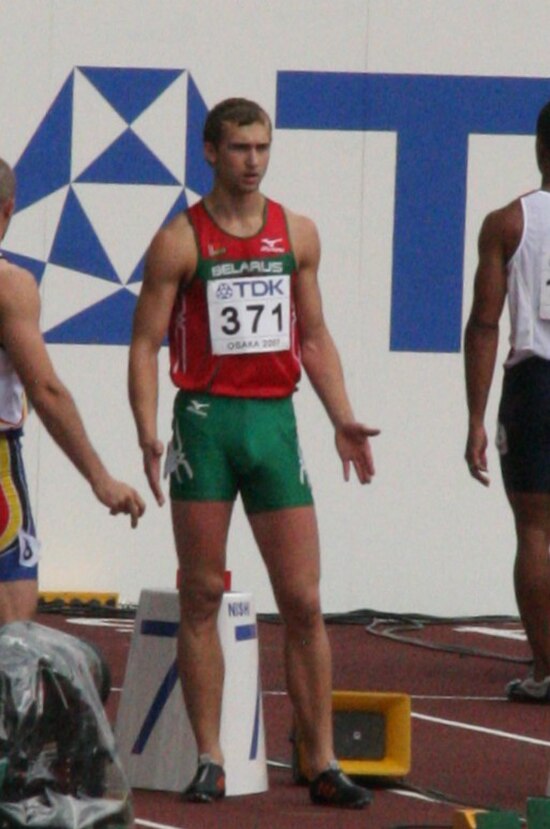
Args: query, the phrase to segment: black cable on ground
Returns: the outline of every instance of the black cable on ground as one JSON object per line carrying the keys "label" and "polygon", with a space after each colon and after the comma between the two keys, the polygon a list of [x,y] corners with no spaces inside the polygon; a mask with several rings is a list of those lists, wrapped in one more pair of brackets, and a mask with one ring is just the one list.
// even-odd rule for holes
{"label": "black cable on ground", "polygon": [[[519,617],[495,615],[444,617],[415,613],[396,614],[370,609],[360,609],[354,611],[324,615],[326,624],[345,625],[363,625],[367,633],[401,643],[438,651],[518,663],[529,664],[532,660],[528,658],[515,657],[475,648],[455,645],[428,642],[402,634],[408,631],[419,631],[428,626],[497,624],[518,623]],[[48,602],[43,600],[39,601],[38,609],[39,613],[69,615],[96,618],[129,619],[136,618],[137,606],[132,604],[118,605],[109,602],[103,603],[93,599],[86,602],[76,599],[66,602],[62,599],[55,599]],[[282,624],[279,614],[260,614],[256,616],[258,621],[270,624]]]}
{"label": "black cable on ground", "polygon": [[[419,623],[438,625],[473,624],[478,623],[492,624],[515,623],[519,622],[519,617],[506,615],[486,615],[446,617],[412,612],[396,613],[365,608],[341,613],[326,613],[323,618],[327,624],[358,625],[369,625],[376,620],[391,622]],[[258,620],[268,623],[281,624],[281,616],[276,613],[257,613]]]}
{"label": "black cable on ground", "polygon": [[[381,619],[375,619],[364,629],[374,636],[380,636],[407,645],[415,645],[416,647],[456,654],[460,656],[474,656],[484,659],[498,659],[505,662],[518,662],[522,664],[528,664],[533,661],[530,657],[511,656],[507,654],[459,645],[448,645],[425,641],[408,636],[400,636],[397,631],[416,631],[423,630],[426,626],[426,622],[420,622],[410,619],[403,623],[395,624],[386,629],[380,629],[382,625],[391,624]],[[480,619],[476,621],[462,622],[453,621],[452,624],[481,624]],[[486,619],[482,619],[484,623],[488,623]],[[427,624],[437,624],[432,621]]]}
{"label": "black cable on ground", "polygon": [[[401,634],[407,631],[420,631],[430,626],[483,625],[520,623],[519,617],[506,615],[491,615],[444,617],[415,613],[396,614],[368,609],[362,609],[342,614],[324,614],[326,624],[355,625],[362,625],[369,634],[386,638],[401,643],[438,651],[452,653],[462,656],[471,656],[525,664],[531,663],[532,659],[512,656],[482,649],[457,645],[429,642]],[[258,620],[268,623],[279,624],[281,620],[279,614],[258,614]]]}

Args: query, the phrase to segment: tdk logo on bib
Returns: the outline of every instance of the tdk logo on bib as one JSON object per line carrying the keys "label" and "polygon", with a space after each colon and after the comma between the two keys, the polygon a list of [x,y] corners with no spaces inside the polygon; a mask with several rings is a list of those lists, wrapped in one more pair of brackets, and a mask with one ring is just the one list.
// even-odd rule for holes
{"label": "tdk logo on bib", "polygon": [[285,287],[283,283],[283,278],[276,279],[278,280],[270,279],[256,280],[252,279],[242,280],[234,280],[232,284],[224,283],[216,288],[216,297],[219,299],[233,299],[234,293],[239,297],[244,298],[248,297],[255,298],[269,296],[285,296]]}

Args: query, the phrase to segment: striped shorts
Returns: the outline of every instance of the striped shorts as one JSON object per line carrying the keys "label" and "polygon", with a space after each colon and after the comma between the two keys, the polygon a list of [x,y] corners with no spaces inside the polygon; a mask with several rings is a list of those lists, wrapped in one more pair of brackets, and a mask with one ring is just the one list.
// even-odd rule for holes
{"label": "striped shorts", "polygon": [[39,544],[36,535],[31,509],[21,450],[21,430],[0,433],[0,582],[24,580],[36,580],[38,572]]}

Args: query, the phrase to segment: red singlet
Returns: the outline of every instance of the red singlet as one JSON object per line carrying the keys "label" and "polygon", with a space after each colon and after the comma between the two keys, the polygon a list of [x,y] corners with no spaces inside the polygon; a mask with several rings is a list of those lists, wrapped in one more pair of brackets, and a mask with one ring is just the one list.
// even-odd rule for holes
{"label": "red singlet", "polygon": [[264,224],[257,234],[244,238],[233,236],[219,228],[207,211],[202,200],[187,211],[197,241],[198,265],[193,280],[179,291],[172,313],[169,331],[171,377],[175,385],[182,389],[238,397],[278,398],[288,396],[294,392],[301,373],[294,294],[297,271],[295,258],[291,248],[285,214],[281,204],[266,199]]}

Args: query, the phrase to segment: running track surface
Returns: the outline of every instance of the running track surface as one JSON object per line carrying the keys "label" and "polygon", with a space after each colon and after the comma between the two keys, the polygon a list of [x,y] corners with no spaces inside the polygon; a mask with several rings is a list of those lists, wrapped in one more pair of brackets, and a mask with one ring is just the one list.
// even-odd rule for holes
{"label": "running track surface", "polygon": [[[291,711],[285,691],[282,657],[283,627],[265,620],[259,623],[260,657],[270,789],[265,793],[229,798],[212,805],[183,804],[174,793],[133,790],[136,829],[315,829],[369,827],[373,829],[451,827],[460,810],[474,808],[507,809],[524,814],[527,797],[544,796],[550,767],[550,706],[510,703],[504,697],[505,684],[528,671],[528,651],[521,628],[514,620],[477,620],[470,622],[428,624],[418,629],[396,629],[397,640],[368,632],[365,624],[327,624],[333,651],[334,688],[340,690],[399,692],[411,695],[412,766],[404,781],[383,780],[374,789],[374,802],[363,811],[334,810],[310,805],[306,789],[293,783],[288,765],[291,761]],[[36,621],[95,642],[102,650],[112,671],[113,691],[107,705],[108,716],[114,724],[131,638],[133,619],[93,619],[62,614],[41,613]],[[377,626],[379,633],[391,632],[393,627],[386,622]]]}

